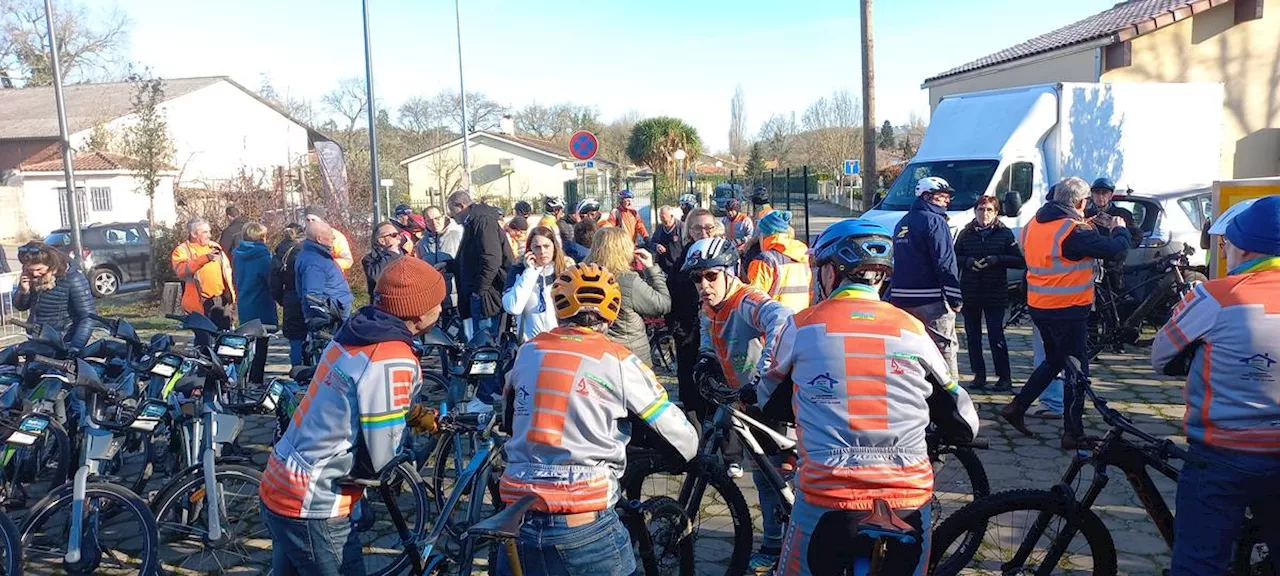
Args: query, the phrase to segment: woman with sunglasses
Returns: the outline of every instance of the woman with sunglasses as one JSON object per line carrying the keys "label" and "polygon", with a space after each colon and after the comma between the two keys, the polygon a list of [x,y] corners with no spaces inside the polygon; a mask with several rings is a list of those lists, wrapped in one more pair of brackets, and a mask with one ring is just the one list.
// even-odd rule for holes
{"label": "woman with sunglasses", "polygon": [[551,289],[554,282],[573,262],[563,255],[559,242],[558,231],[544,226],[538,226],[529,233],[522,260],[510,269],[502,297],[503,309],[516,319],[518,339],[523,342],[558,326],[556,311],[552,304]]}
{"label": "woman with sunglasses", "polygon": [[28,322],[50,326],[64,333],[63,340],[71,348],[82,348],[89,340],[94,324],[91,315],[96,314],[96,306],[88,281],[81,271],[58,250],[41,242],[33,241],[19,248],[19,260],[22,265],[22,272],[13,300],[15,308],[20,311],[29,311]]}

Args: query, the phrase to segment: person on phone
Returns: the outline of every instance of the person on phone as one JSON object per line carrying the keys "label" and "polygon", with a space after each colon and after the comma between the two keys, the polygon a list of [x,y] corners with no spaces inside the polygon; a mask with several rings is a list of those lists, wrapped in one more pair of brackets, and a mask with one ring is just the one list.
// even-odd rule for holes
{"label": "person on phone", "polygon": [[187,222],[188,240],[178,245],[171,254],[171,265],[176,275],[183,283],[182,309],[187,312],[203,314],[222,330],[229,330],[232,324],[231,307],[235,305],[236,297],[230,260],[219,244],[213,241],[209,221],[196,216]]}
{"label": "person on phone", "polygon": [[551,302],[551,287],[555,280],[573,261],[564,256],[559,244],[558,230],[540,225],[530,232],[522,259],[509,270],[502,298],[504,310],[515,318],[519,340],[523,342],[557,326],[556,312]]}
{"label": "person on phone", "polygon": [[24,245],[18,249],[19,262],[22,266],[20,278],[12,298],[15,310],[28,312],[27,321],[34,324],[47,325],[62,332],[65,345],[74,348],[82,348],[88,342],[95,324],[91,317],[96,311],[96,304],[88,282],[79,269],[58,250],[37,240]]}
{"label": "person on phone", "polygon": [[982,323],[985,319],[997,381],[994,391],[1010,391],[1012,386],[1008,348],[1003,329],[1005,310],[1008,305],[1007,268],[1025,269],[1025,262],[1011,230],[998,219],[998,200],[993,196],[981,196],[974,207],[974,219],[956,236],[955,253],[959,266],[964,322],[970,366],[973,377],[967,388],[971,390],[985,390],[988,386],[982,347]]}
{"label": "person on phone", "polygon": [[651,354],[643,317],[659,317],[669,312],[672,304],[664,273],[656,265],[652,256],[647,250],[637,249],[625,227],[615,226],[600,229],[596,233],[586,262],[596,264],[612,273],[617,279],[622,295],[622,307],[615,322],[609,327],[607,334],[610,338],[626,346],[647,365],[651,363]]}

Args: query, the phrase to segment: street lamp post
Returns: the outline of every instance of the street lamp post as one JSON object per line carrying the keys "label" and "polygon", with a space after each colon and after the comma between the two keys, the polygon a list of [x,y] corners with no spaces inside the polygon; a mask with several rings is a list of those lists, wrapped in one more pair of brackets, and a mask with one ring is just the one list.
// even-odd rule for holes
{"label": "street lamp post", "polygon": [[72,151],[69,140],[69,133],[63,96],[58,41],[53,21],[53,9],[51,0],[45,0],[46,22],[48,32],[55,101],[60,133],[60,146],[63,160],[65,184],[67,192],[66,203],[71,236],[73,257],[79,266],[83,269],[83,255],[78,202],[79,197],[75,183]]}
{"label": "street lamp post", "polygon": [[369,18],[369,0],[363,0],[363,25],[365,49],[366,84],[366,106],[370,147],[371,178],[373,202],[372,209],[376,219],[382,215],[383,209],[378,188],[380,183],[376,131],[376,102],[374,96]]}
{"label": "street lamp post", "polygon": [[460,91],[461,127],[463,141],[462,154],[462,185],[469,192],[471,187],[471,179],[469,157],[469,130],[467,116],[467,101],[463,71],[461,26],[460,17],[460,0],[455,0],[455,9],[458,46],[459,79]]}

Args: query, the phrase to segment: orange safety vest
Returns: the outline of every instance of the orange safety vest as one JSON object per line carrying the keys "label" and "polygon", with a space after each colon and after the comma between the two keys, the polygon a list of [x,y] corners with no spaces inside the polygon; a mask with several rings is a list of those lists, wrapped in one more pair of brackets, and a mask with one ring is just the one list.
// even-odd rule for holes
{"label": "orange safety vest", "polygon": [[1023,227],[1021,242],[1027,263],[1027,302],[1030,307],[1041,309],[1059,309],[1071,307],[1092,305],[1094,298],[1093,258],[1087,258],[1077,261],[1066,259],[1062,254],[1062,242],[1076,227],[1084,223],[1068,218],[1044,223],[1034,220]]}

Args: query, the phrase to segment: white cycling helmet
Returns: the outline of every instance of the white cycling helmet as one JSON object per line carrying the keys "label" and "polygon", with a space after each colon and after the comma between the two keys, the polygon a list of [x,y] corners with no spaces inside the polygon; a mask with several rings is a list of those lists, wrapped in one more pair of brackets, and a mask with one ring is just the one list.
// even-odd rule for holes
{"label": "white cycling helmet", "polygon": [[915,195],[918,197],[926,193],[936,193],[941,192],[951,194],[955,192],[945,179],[938,177],[927,177],[919,180],[916,186]]}

